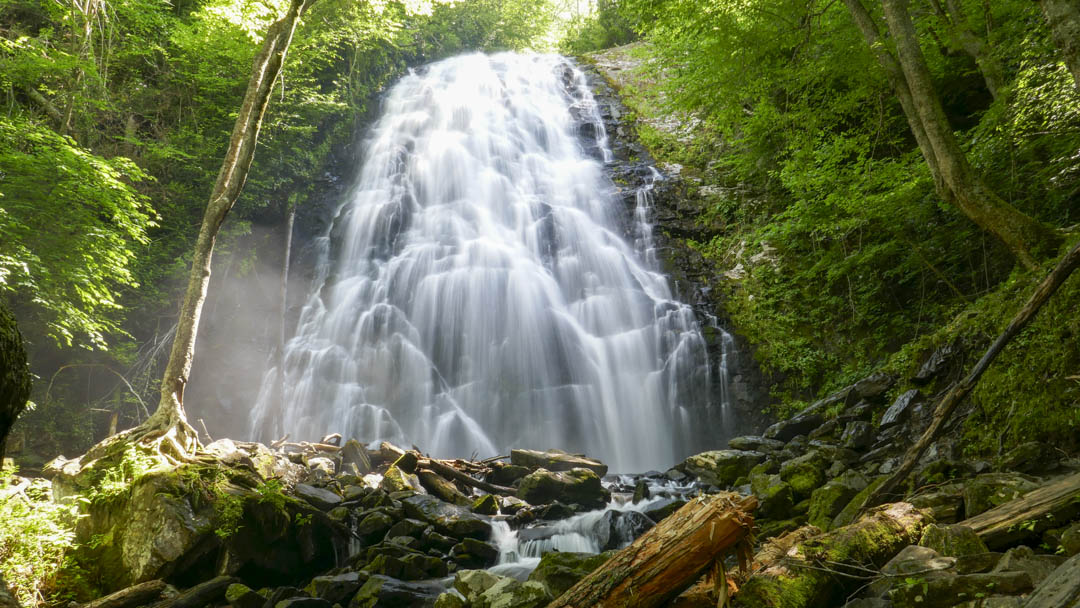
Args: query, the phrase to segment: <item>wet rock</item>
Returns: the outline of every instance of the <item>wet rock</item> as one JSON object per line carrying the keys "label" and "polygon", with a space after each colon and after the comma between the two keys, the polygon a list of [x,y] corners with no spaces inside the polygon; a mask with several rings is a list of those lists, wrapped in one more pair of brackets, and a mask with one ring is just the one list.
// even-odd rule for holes
{"label": "wet rock", "polygon": [[500,498],[500,509],[503,514],[509,515],[513,515],[522,509],[527,507],[529,504],[516,497],[512,496],[505,496]]}
{"label": "wet rock", "polygon": [[733,450],[746,451],[755,451],[770,454],[778,452],[783,449],[784,445],[783,441],[757,436],[742,436],[733,438],[728,441],[728,448]]}
{"label": "wet rock", "polygon": [[437,583],[406,582],[380,575],[372,575],[350,602],[349,608],[432,608],[437,598],[444,589]]}
{"label": "wet rock", "polygon": [[863,475],[855,471],[850,471],[842,476],[835,479],[812,491],[810,498],[808,514],[808,522],[824,531],[830,530],[834,519],[852,499],[861,491],[867,487],[868,483]]}
{"label": "wet rock", "polygon": [[931,524],[925,527],[919,542],[920,546],[930,548],[944,556],[957,558],[970,555],[990,553],[988,547],[970,527],[959,525],[945,525]]}
{"label": "wet rock", "polygon": [[528,467],[509,464],[500,461],[496,461],[491,464],[491,472],[485,478],[486,482],[504,486],[510,486],[533,471]]}
{"label": "wet rock", "polygon": [[482,570],[462,570],[455,574],[453,585],[454,589],[464,596],[467,602],[472,603],[485,591],[500,581],[504,577]]}
{"label": "wet rock", "polygon": [[410,517],[424,521],[433,525],[438,532],[457,538],[474,538],[486,541],[491,535],[491,526],[488,521],[462,507],[443,502],[434,497],[426,495],[416,495],[402,500],[406,514]]}
{"label": "wet rock", "polygon": [[391,466],[384,474],[380,484],[380,488],[388,493],[392,493],[402,491],[411,491],[423,494],[428,493],[421,483],[418,476],[400,469],[395,466]]}
{"label": "wet rock", "polygon": [[380,512],[372,512],[362,518],[356,526],[354,531],[365,543],[370,544],[382,539],[394,524],[394,520],[387,514]]}
{"label": "wet rock", "polygon": [[471,510],[475,513],[483,515],[493,515],[497,514],[499,509],[498,502],[495,496],[490,494],[488,494],[481,497],[472,503]]}
{"label": "wet rock", "polygon": [[558,597],[610,558],[613,552],[596,554],[565,552],[550,552],[543,555],[539,564],[529,576],[528,580],[542,584],[553,597]]}
{"label": "wet rock", "polygon": [[963,492],[965,508],[965,517],[970,518],[1021,496],[1039,487],[1038,483],[1028,477],[1015,473],[987,473],[976,477],[965,482]]}
{"label": "wet rock", "polygon": [[863,450],[869,448],[872,444],[875,438],[875,433],[871,423],[864,421],[852,421],[846,425],[840,439],[842,445],[846,448],[854,450]]}
{"label": "wet rock", "polygon": [[696,477],[703,483],[715,485],[719,487],[729,487],[742,477],[748,477],[754,466],[765,460],[766,455],[760,452],[733,450],[717,450],[697,454],[686,459],[676,468]]}
{"label": "wet rock", "polygon": [[417,474],[421,486],[429,493],[445,501],[462,506],[471,506],[472,500],[465,496],[454,483],[446,479],[434,472],[427,470],[420,470]]}
{"label": "wet rock", "polygon": [[659,504],[643,513],[655,522],[659,522],[679,509],[687,503],[682,499],[670,499],[669,501]]}
{"label": "wet rock", "polygon": [[587,509],[595,509],[603,507],[610,499],[610,493],[601,485],[601,481],[595,472],[589,469],[577,468],[564,472],[554,472],[541,468],[522,479],[517,492],[518,497],[533,505],[547,504],[557,500],[568,503],[578,504]]}
{"label": "wet rock", "polygon": [[999,470],[1012,471],[1037,475],[1044,475],[1058,466],[1058,459],[1055,450],[1049,449],[1045,444],[1037,442],[1028,442],[1014,448],[1002,456],[996,465]]}
{"label": "wet rock", "polygon": [[813,412],[807,413],[805,412],[790,419],[780,421],[767,428],[763,435],[765,438],[772,439],[784,442],[789,441],[799,435],[806,435],[821,425],[824,421],[824,417],[820,414]]}
{"label": "wet rock", "polygon": [[313,596],[326,600],[332,603],[344,603],[354,595],[366,581],[369,575],[365,572],[348,572],[340,574],[314,577],[305,590]]}
{"label": "wet rock", "polygon": [[688,475],[677,469],[672,468],[674,469],[670,469],[664,473],[664,477],[672,481],[677,483],[686,481],[689,477]]}
{"label": "wet rock", "polygon": [[407,518],[396,522],[390,528],[385,535],[388,538],[404,536],[420,539],[424,531],[429,527],[429,523],[411,518]]}
{"label": "wet rock", "polygon": [[225,599],[231,608],[263,608],[267,601],[265,596],[256,592],[247,586],[239,583],[231,584],[226,590]]}
{"label": "wet rock", "polygon": [[1009,550],[1000,559],[992,572],[1003,572],[1016,571],[1028,573],[1034,585],[1038,585],[1047,578],[1060,566],[1066,561],[1065,556],[1036,554],[1030,547],[1020,546]]}
{"label": "wet rock", "polygon": [[511,464],[532,469],[544,468],[549,471],[558,472],[563,472],[578,468],[585,468],[594,472],[597,476],[602,477],[607,474],[608,468],[603,462],[580,455],[569,454],[560,450],[550,450],[543,452],[531,450],[517,449],[511,451]]}
{"label": "wet rock", "polygon": [[324,511],[332,509],[339,505],[342,501],[342,497],[329,490],[312,486],[307,484],[296,484],[294,491],[298,496],[314,506]]}
{"label": "wet rock", "polygon": [[879,425],[879,429],[884,430],[894,426],[902,422],[909,417],[912,406],[920,396],[918,389],[912,389],[900,395],[886,411],[883,415]]}
{"label": "wet rock", "polygon": [[604,513],[593,527],[593,531],[602,552],[617,549],[627,545],[654,526],[655,522],[642,513],[634,511],[624,511],[620,512],[609,510]]}
{"label": "wet rock", "polygon": [[645,480],[641,479],[635,483],[634,492],[632,498],[632,503],[637,504],[651,497],[651,493],[648,484]]}
{"label": "wet rock", "polygon": [[499,553],[498,548],[491,544],[474,539],[467,538],[452,547],[450,554],[453,560],[465,568],[482,568],[491,566],[496,563]]}

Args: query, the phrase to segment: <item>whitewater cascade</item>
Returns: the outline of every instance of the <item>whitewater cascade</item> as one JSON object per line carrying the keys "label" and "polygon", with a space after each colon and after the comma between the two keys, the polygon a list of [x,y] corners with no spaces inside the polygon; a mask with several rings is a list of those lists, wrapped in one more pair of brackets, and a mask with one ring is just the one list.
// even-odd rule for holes
{"label": "whitewater cascade", "polygon": [[620,472],[666,467],[719,437],[721,428],[708,428],[714,409],[706,344],[691,308],[675,300],[657,267],[649,222],[652,180],[637,192],[636,210],[625,208],[603,166],[612,159],[598,108],[581,72],[560,56],[505,53],[491,56],[472,54],[444,60],[407,75],[389,91],[382,116],[371,133],[359,179],[335,217],[330,233],[319,241],[322,252],[313,287],[285,353],[283,370],[270,370],[251,418],[253,436],[264,441],[284,436],[312,441],[332,432],[369,441],[388,440],[442,457],[487,457],[507,453],[510,447],[559,448],[598,457]]}

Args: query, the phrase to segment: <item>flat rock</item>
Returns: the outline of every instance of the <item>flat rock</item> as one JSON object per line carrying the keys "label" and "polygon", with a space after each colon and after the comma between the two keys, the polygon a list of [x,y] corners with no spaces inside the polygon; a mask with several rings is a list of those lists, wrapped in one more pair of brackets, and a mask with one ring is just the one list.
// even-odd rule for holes
{"label": "flat rock", "polygon": [[332,509],[337,506],[343,501],[342,497],[329,490],[305,484],[296,484],[294,490],[295,494],[310,504],[324,511]]}
{"label": "flat rock", "polygon": [[559,450],[550,450],[542,452],[533,450],[517,449],[511,451],[511,465],[526,467],[533,469],[542,468],[556,472],[570,471],[575,468],[585,468],[591,470],[600,477],[606,476],[608,469],[607,465],[597,460],[581,455],[569,454]]}
{"label": "flat rock", "polygon": [[884,430],[896,425],[900,423],[910,415],[911,406],[916,402],[920,395],[918,389],[912,389],[900,395],[886,411],[883,415],[879,425],[879,429]]}
{"label": "flat rock", "polygon": [[402,500],[406,514],[410,517],[433,524],[438,532],[456,538],[475,538],[481,540],[487,540],[491,535],[491,524],[484,518],[473,513],[466,508],[444,502],[430,495],[415,495]]}

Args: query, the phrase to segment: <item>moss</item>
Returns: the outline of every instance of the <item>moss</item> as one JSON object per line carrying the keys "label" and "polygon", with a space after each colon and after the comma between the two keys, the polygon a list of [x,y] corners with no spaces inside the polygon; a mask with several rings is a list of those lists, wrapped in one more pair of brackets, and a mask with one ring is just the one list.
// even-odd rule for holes
{"label": "moss", "polygon": [[833,527],[833,520],[859,492],[852,486],[836,482],[830,482],[813,491],[811,495],[808,513],[808,522],[826,532]]}
{"label": "moss", "polygon": [[918,544],[936,551],[943,556],[956,557],[988,553],[989,549],[979,536],[970,527],[959,525],[940,526],[932,523],[925,528]]}
{"label": "moss", "polygon": [[615,552],[608,552],[594,555],[585,553],[563,552],[550,552],[544,554],[535,570],[530,575],[528,580],[541,583],[555,597],[559,596],[610,558]]}
{"label": "moss", "polygon": [[860,507],[867,497],[887,480],[889,476],[880,476],[872,481],[867,487],[854,496],[835,518],[832,523],[832,528],[839,528],[848,525],[854,521]]}

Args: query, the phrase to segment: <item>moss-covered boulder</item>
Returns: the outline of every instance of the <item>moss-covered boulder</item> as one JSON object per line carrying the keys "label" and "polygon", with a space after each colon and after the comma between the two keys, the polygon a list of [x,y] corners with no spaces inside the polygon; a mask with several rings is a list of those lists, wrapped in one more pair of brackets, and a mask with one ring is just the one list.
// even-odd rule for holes
{"label": "moss-covered boulder", "polygon": [[866,488],[868,484],[864,476],[855,471],[849,471],[841,476],[812,491],[808,511],[808,522],[824,531],[830,530],[834,519],[860,491]]}
{"label": "moss-covered boulder", "polygon": [[558,597],[610,558],[615,552],[595,554],[567,552],[551,552],[543,555],[539,564],[530,575],[528,580],[541,584],[554,597]]}
{"label": "moss-covered boulder", "polygon": [[888,479],[887,474],[876,478],[869,483],[867,487],[854,496],[834,519],[831,528],[834,529],[846,526],[854,522],[861,506],[865,499],[879,487]]}
{"label": "moss-covered boulder", "polygon": [[576,504],[588,509],[598,509],[607,504],[610,499],[610,492],[602,486],[600,477],[591,469],[577,468],[564,472],[555,472],[540,468],[522,479],[518,488],[517,496],[532,505],[541,505],[558,501],[570,504]]}
{"label": "moss-covered boulder", "polygon": [[557,472],[567,471],[577,468],[588,468],[601,477],[607,474],[608,466],[597,460],[581,455],[567,453],[561,450],[550,450],[542,452],[533,450],[521,449],[513,449],[511,453],[511,465],[524,467],[530,470],[541,468]]}
{"label": "moss-covered boulder", "polygon": [[396,466],[391,465],[384,474],[379,487],[388,493],[392,493],[404,491],[411,491],[419,493],[428,493],[421,483],[419,478],[416,474],[408,472]]}
{"label": "moss-covered boulder", "polygon": [[765,453],[754,451],[730,450],[715,450],[701,453],[691,456],[677,466],[678,470],[695,477],[703,483],[714,485],[722,488],[731,486],[741,477],[749,477],[752,469],[766,458]]}
{"label": "moss-covered boulder", "polygon": [[906,579],[892,589],[889,595],[893,608],[950,608],[962,602],[998,595],[1015,595],[1031,590],[1033,586],[1030,576],[1023,572],[1003,572],[926,578],[912,577],[909,584]]}
{"label": "moss-covered boulder", "polygon": [[523,583],[511,578],[504,578],[486,590],[470,603],[471,608],[543,608],[553,599],[545,587],[539,583],[527,581]]}
{"label": "moss-covered boulder", "polygon": [[450,504],[428,495],[413,495],[401,501],[407,515],[412,518],[424,521],[433,525],[439,533],[456,538],[475,538],[481,540],[486,540],[491,536],[492,526],[484,517],[474,514],[466,508]]}
{"label": "moss-covered boulder", "polygon": [[782,520],[790,517],[791,511],[795,502],[793,490],[789,484],[781,480],[778,475],[758,475],[751,479],[751,486],[753,494],[758,498],[759,504],[755,514],[758,519]]}
{"label": "moss-covered boulder", "polygon": [[791,486],[798,498],[805,498],[810,496],[812,492],[825,482],[825,471],[828,466],[824,459],[816,452],[810,452],[799,457],[783,463],[780,468],[780,478]]}
{"label": "moss-covered boulder", "polygon": [[498,502],[495,496],[490,494],[487,494],[475,500],[471,506],[471,510],[475,513],[483,515],[493,515],[497,514],[499,509]]}
{"label": "moss-covered boulder", "polygon": [[924,530],[918,545],[932,549],[944,557],[962,557],[979,554],[988,553],[989,549],[977,534],[970,527],[959,525],[944,525],[930,524]]}
{"label": "moss-covered boulder", "polygon": [[1039,487],[1038,482],[1024,475],[1017,473],[1003,472],[1005,473],[987,473],[979,475],[965,482],[963,490],[965,517],[970,518],[1021,496]]}
{"label": "moss-covered boulder", "polygon": [[434,582],[406,582],[382,575],[372,575],[348,604],[348,608],[427,608],[432,606],[444,589],[441,584]]}

